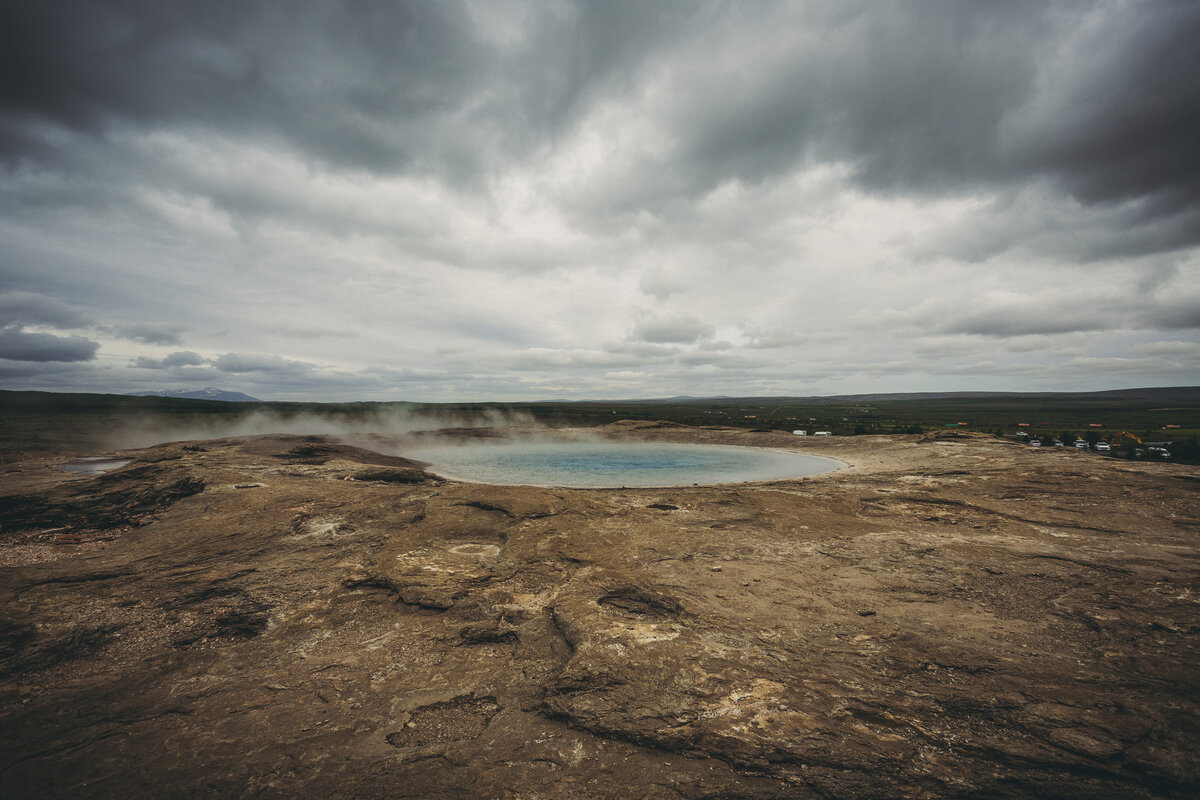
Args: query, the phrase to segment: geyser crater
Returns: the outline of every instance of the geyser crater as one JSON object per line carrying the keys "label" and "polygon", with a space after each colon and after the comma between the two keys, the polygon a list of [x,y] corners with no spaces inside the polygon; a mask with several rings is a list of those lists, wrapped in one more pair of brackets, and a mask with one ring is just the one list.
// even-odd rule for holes
{"label": "geyser crater", "polygon": [[724,484],[803,477],[830,472],[845,466],[843,462],[823,457],[772,449],[728,445],[596,442],[507,442],[425,446],[405,450],[404,455],[430,464],[429,470],[448,479],[491,484],[579,488],[657,487]]}

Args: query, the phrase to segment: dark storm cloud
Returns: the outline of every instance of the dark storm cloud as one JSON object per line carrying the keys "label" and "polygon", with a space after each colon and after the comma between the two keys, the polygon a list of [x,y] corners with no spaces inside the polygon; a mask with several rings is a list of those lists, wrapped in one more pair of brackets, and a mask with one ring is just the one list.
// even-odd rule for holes
{"label": "dark storm cloud", "polygon": [[[5,103],[17,118],[45,119],[74,130],[99,133],[115,122],[139,125],[190,124],[288,139],[324,158],[374,167],[402,165],[409,157],[404,146],[371,124],[381,116],[399,118],[434,110],[470,74],[469,52],[451,34],[438,4],[328,4],[316,15],[302,15],[284,3],[233,3],[83,2],[57,4],[22,2],[10,8],[3,34]],[[6,130],[9,148],[38,147],[24,128]],[[342,113],[329,115],[322,99],[336,95]]]}
{"label": "dark storm cloud", "polygon": [[[1200,47],[1200,4],[968,3],[933,0],[905,4],[829,1],[747,7],[725,4],[580,2],[533,10],[512,24],[514,44],[493,37],[503,19],[477,20],[466,3],[328,2],[306,15],[283,3],[88,2],[10,4],[0,38],[0,100],[4,110],[1,146],[7,158],[54,158],[50,124],[98,137],[115,129],[195,128],[285,145],[315,160],[339,167],[436,175],[477,184],[499,165],[550,146],[597,101],[620,98],[656,69],[672,82],[659,107],[642,109],[677,138],[675,148],[605,201],[642,206],[680,193],[699,194],[726,180],[762,181],[811,159],[845,161],[864,186],[900,193],[962,190],[1042,176],[1058,181],[1084,203],[1144,200],[1143,214],[1166,219],[1200,206]],[[1196,242],[1176,231],[1159,248]]]}
{"label": "dark storm cloud", "polygon": [[1028,142],[1024,155],[1030,165],[1061,176],[1077,197],[1085,203],[1115,202],[1139,198],[1153,198],[1151,213],[1160,216],[1195,208],[1200,196],[1200,49],[1200,3],[1127,3],[1093,42],[1096,47],[1072,54],[1078,61],[1060,66],[1068,73],[1053,96],[1053,112],[1040,122],[1040,135]]}
{"label": "dark storm cloud", "polygon": [[325,2],[306,14],[283,2],[206,4],[121,0],[101,3],[83,0],[53,4],[20,1],[8,10],[0,41],[0,97],[7,112],[0,144],[10,157],[44,150],[42,121],[98,136],[111,127],[193,126],[285,144],[325,164],[383,172],[411,171],[472,180],[479,177],[492,147],[523,153],[576,114],[590,89],[616,70],[634,66],[662,29],[678,23],[667,14],[640,4],[587,4],[558,13],[553,9],[535,9],[520,21],[523,46],[514,49],[489,40],[487,21],[473,21],[467,4],[414,2]]}
{"label": "dark storm cloud", "polygon": [[0,328],[0,359],[34,362],[72,362],[94,360],[99,344],[78,336],[63,337],[45,333],[32,333],[26,332],[17,327]]}
{"label": "dark storm cloud", "polygon": [[[773,73],[740,79],[726,104],[702,102],[688,112],[694,134],[686,146],[695,172],[712,184],[731,174],[752,181],[770,177],[805,159],[840,159],[852,165],[856,181],[870,189],[901,193],[969,192],[982,187],[1017,187],[1030,179],[1052,179],[1084,205],[1139,201],[1126,220],[1129,224],[1161,223],[1120,244],[1118,255],[1161,252],[1200,242],[1200,47],[1200,4],[975,4],[926,2],[911,5],[856,6],[822,33],[825,40],[775,64]],[[1115,252],[1106,245],[1096,258]]]}

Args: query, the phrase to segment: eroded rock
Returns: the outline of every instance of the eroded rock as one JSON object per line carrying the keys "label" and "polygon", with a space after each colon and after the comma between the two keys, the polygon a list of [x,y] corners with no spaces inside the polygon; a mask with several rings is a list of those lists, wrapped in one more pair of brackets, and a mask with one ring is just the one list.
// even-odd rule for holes
{"label": "eroded rock", "polygon": [[[651,490],[561,490],[464,484],[430,478],[402,457],[404,442],[367,437],[353,446],[317,437],[254,437],[145,451],[126,469],[86,481],[24,472],[20,492],[8,492],[0,586],[1,795],[35,797],[189,794],[360,797],[906,797],[1183,798],[1200,789],[1200,700],[1196,475],[1180,465],[1120,464],[1080,452],[1035,452],[983,436],[877,437],[800,442],[787,435],[623,422],[600,435],[798,448],[839,458],[853,466],[825,476],[733,486]],[[110,523],[106,539],[80,536]]]}

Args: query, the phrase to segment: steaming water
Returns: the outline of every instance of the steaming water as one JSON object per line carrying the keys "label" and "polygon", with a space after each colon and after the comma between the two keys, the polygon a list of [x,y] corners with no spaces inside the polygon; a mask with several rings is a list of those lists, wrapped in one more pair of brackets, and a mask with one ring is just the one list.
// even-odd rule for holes
{"label": "steaming water", "polygon": [[61,470],[89,474],[98,474],[122,467],[130,463],[132,459],[116,459],[100,457],[84,457],[62,465]]}
{"label": "steaming water", "polygon": [[703,485],[789,478],[830,472],[843,465],[836,460],[775,450],[719,445],[600,443],[506,443],[435,447],[404,451],[405,456],[429,462],[436,473],[449,478],[492,484],[550,486],[585,488]]}

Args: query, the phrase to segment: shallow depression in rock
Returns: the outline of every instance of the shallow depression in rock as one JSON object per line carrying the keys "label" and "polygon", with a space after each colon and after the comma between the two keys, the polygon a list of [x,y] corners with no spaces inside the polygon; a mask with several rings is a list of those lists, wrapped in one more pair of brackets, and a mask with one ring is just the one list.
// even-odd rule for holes
{"label": "shallow depression in rock", "polygon": [[706,485],[799,477],[831,472],[844,464],[832,459],[777,450],[733,446],[644,443],[522,443],[475,444],[432,447],[404,452],[406,456],[428,462],[434,472],[449,478],[492,484],[550,486],[582,488]]}

